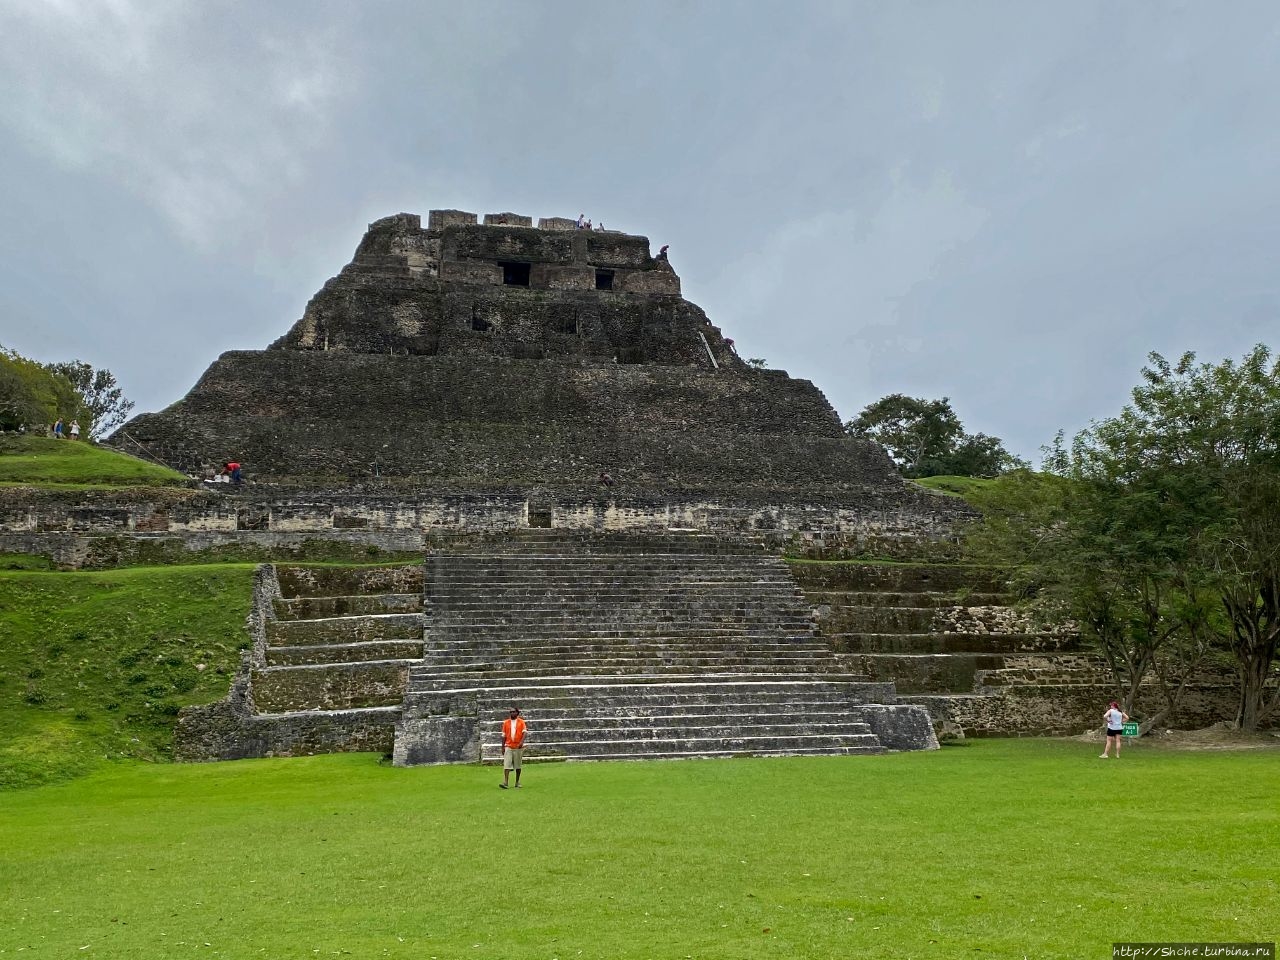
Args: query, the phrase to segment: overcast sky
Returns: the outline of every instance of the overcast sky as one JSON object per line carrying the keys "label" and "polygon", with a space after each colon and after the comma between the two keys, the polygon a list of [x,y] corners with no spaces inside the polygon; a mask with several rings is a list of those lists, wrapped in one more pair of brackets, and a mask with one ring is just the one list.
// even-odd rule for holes
{"label": "overcast sky", "polygon": [[1121,407],[1149,350],[1216,360],[1280,338],[1280,3],[1262,2],[756,2],[285,2],[0,0],[0,343],[43,360],[79,358],[114,370],[140,413],[176,401],[221,350],[262,348],[289,328],[316,289],[348,261],[369,220],[443,207],[592,218],[668,245],[686,292],[750,356],[816,382],[846,420],[887,392],[949,398],[968,428],[1002,436],[1014,451],[1033,458],[1060,427],[1070,432]]}

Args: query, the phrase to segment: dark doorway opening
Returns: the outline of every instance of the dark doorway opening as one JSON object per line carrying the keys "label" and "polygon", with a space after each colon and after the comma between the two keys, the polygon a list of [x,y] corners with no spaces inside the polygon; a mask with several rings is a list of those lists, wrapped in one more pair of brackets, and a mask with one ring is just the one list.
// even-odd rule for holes
{"label": "dark doorway opening", "polygon": [[552,515],[550,510],[538,510],[530,509],[528,514],[529,518],[529,526],[532,528],[551,528],[552,524]]}
{"label": "dark doorway opening", "polygon": [[596,270],[596,280],[595,285],[597,290],[613,290],[614,273],[610,271]]}
{"label": "dark doorway opening", "polygon": [[530,283],[530,264],[517,262],[500,262],[503,272],[503,285],[508,285],[528,287]]}

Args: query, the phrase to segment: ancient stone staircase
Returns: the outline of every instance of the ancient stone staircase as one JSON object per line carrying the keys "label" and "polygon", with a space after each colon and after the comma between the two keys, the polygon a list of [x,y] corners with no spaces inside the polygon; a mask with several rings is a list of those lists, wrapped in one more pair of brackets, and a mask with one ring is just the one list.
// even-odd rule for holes
{"label": "ancient stone staircase", "polygon": [[973,566],[928,564],[815,563],[793,563],[792,570],[818,616],[819,634],[830,642],[849,667],[876,679],[893,680],[902,700],[925,706],[938,723],[955,725],[967,735],[1008,735],[1012,733],[1079,732],[1100,711],[1099,700],[1110,695],[1109,674],[1099,657],[1081,651],[1077,633],[1068,627],[1052,630],[1037,628],[1015,609],[1003,583],[989,571]]}
{"label": "ancient stone staircase", "polygon": [[746,546],[695,535],[614,535],[537,531],[496,543],[459,544],[433,552],[426,563],[427,629],[422,662],[412,667],[395,752],[397,763],[499,758],[499,724],[512,702],[520,705],[530,725],[529,759],[595,759],[870,752],[933,744],[924,711],[895,705],[892,684],[870,682],[843,669],[828,644],[815,636],[809,609],[782,561]]}
{"label": "ancient stone staircase", "polygon": [[226,701],[182,711],[176,735],[176,752],[180,759],[219,759],[361,750],[391,752],[396,719],[400,716],[410,665],[421,660],[423,639],[423,582],[421,565],[352,567],[276,564],[258,568],[250,624],[255,643]]}
{"label": "ancient stone staircase", "polygon": [[266,620],[264,660],[252,673],[253,700],[258,713],[273,714],[313,710],[398,709],[402,702],[409,665],[421,659],[423,640],[421,572],[419,567],[369,568],[281,566],[276,567],[280,595],[273,599],[274,618]]}

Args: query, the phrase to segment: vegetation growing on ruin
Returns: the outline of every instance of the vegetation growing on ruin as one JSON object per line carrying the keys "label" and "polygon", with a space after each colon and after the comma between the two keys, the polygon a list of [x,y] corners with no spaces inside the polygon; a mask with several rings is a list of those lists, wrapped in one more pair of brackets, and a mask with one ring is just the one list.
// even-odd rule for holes
{"label": "vegetation growing on ruin", "polygon": [[27,785],[79,775],[105,759],[128,757],[159,761],[170,757],[173,725],[180,705],[209,702],[225,695],[241,649],[249,641],[244,625],[252,596],[252,565],[219,565],[71,573],[0,571],[0,788]]}
{"label": "vegetation growing on ruin", "polygon": [[938,752],[868,757],[534,765],[526,770],[522,790],[499,791],[492,766],[387,768],[369,754],[162,767],[120,766],[72,783],[7,795],[0,809],[0,891],[7,948],[51,956],[130,958],[148,956],[457,958],[685,957],[722,958],[913,957],[1071,958],[1109,955],[1113,941],[1268,941],[1274,938],[1277,856],[1280,852],[1280,767],[1274,751],[1193,753],[1133,746],[1120,761],[1099,761],[1094,741],[979,741]]}
{"label": "vegetation growing on ruin", "polygon": [[921,486],[942,494],[960,497],[971,502],[985,491],[990,488],[994,481],[990,478],[950,475],[939,475],[916,479],[914,482]]}
{"label": "vegetation growing on ruin", "polygon": [[59,440],[46,437],[26,435],[0,436],[0,484],[13,484],[47,486],[180,486],[188,483],[187,478],[175,471],[83,441]]}

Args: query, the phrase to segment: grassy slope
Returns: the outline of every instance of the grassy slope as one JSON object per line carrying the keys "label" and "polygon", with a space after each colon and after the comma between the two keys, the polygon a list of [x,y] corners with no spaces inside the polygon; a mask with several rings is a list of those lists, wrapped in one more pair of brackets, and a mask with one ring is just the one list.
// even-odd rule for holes
{"label": "grassy slope", "polygon": [[988,478],[980,478],[961,476],[935,476],[912,481],[932,491],[963,498],[967,498],[975,492],[979,492],[990,486],[995,481]]}
{"label": "grassy slope", "polygon": [[17,437],[0,437],[0,483],[8,484],[74,486],[169,486],[187,484],[187,478],[175,471],[86,442],[27,436]]}
{"label": "grassy slope", "polygon": [[1275,937],[1276,861],[1280,848],[1280,762],[1270,753],[1173,753],[1135,746],[1118,762],[1097,760],[1097,745],[1050,741],[986,741],[935,753],[877,757],[554,765],[529,768],[524,790],[500,792],[492,767],[387,768],[367,754],[212,765],[116,767],[73,783],[10,794],[0,806],[0,925],[12,953],[25,946],[33,956],[291,958],[334,956],[406,958],[575,957],[820,958],[1103,958],[1115,940],[1271,940]]}
{"label": "grassy slope", "polygon": [[0,787],[30,784],[80,774],[105,757],[165,758],[170,754],[173,720],[179,705],[211,701],[225,695],[240,647],[249,641],[243,625],[251,602],[253,564],[165,568],[138,568],[96,573],[0,572]]}

